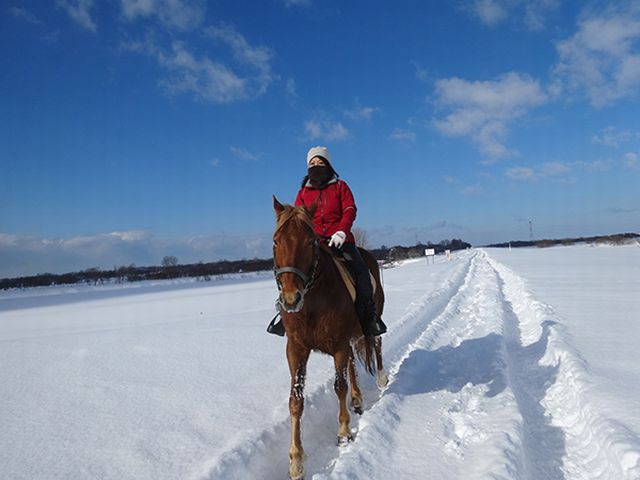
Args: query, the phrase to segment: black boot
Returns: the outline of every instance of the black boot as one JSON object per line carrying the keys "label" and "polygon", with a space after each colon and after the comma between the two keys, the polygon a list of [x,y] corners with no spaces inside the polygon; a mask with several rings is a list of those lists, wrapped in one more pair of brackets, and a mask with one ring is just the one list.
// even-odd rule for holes
{"label": "black boot", "polygon": [[367,307],[360,302],[356,301],[356,310],[359,318],[363,333],[366,336],[376,336],[381,335],[387,331],[387,327],[382,320],[376,313],[374,305],[372,301]]}
{"label": "black boot", "polygon": [[275,317],[272,319],[267,328],[267,332],[273,334],[283,337],[285,334],[285,329],[283,323],[280,318],[279,320],[280,313],[277,313]]}
{"label": "black boot", "polygon": [[367,321],[363,322],[362,324],[364,336],[378,336],[383,334],[387,332],[387,328],[382,320],[377,314],[373,313],[366,318]]}
{"label": "black boot", "polygon": [[387,332],[387,327],[381,318],[374,314],[372,317],[372,325],[370,328],[371,335],[376,336],[382,335]]}

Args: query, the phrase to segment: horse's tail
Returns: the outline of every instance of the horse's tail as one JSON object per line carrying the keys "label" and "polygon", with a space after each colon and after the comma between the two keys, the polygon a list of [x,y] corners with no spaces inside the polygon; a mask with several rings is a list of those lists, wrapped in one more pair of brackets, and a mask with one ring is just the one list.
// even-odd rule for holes
{"label": "horse's tail", "polygon": [[[374,295],[374,301],[378,317],[382,316],[385,301],[383,287],[381,280],[380,270],[377,262],[370,252],[363,248],[359,248],[360,253],[366,265],[373,276],[377,286]],[[368,372],[374,376],[376,373],[376,354],[375,347],[376,339],[371,336],[364,336],[358,343],[361,347],[356,349],[358,357]]]}
{"label": "horse's tail", "polygon": [[369,374],[374,375],[376,374],[375,339],[373,336],[360,336],[353,346],[353,348],[359,360]]}

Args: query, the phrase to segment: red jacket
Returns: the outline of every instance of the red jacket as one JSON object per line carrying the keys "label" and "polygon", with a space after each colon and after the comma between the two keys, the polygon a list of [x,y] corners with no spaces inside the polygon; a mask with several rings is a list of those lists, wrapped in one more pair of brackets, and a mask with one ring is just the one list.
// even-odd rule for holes
{"label": "red jacket", "polygon": [[295,206],[301,206],[310,207],[316,199],[318,199],[317,208],[313,220],[315,231],[318,236],[329,237],[338,231],[343,231],[347,236],[345,242],[350,243],[356,243],[351,230],[357,211],[353,195],[347,184],[341,180],[335,180],[320,188],[316,188],[307,184],[300,189],[295,200]]}

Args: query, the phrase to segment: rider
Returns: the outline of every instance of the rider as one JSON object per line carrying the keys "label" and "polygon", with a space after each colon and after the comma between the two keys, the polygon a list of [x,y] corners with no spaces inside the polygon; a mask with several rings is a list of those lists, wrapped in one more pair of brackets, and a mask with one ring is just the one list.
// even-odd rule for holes
{"label": "rider", "polygon": [[[340,250],[355,274],[356,286],[356,309],[365,335],[379,335],[386,332],[386,326],[376,314],[372,287],[368,269],[357,248],[351,228],[356,217],[356,205],[351,191],[347,184],[339,178],[332,165],[329,150],[323,146],[311,147],[307,154],[307,164],[308,172],[296,197],[295,206],[311,206],[317,199],[318,205],[313,220],[316,235],[327,240],[329,247]],[[279,335],[284,335],[284,328],[282,322],[274,323],[273,320],[266,331]]]}

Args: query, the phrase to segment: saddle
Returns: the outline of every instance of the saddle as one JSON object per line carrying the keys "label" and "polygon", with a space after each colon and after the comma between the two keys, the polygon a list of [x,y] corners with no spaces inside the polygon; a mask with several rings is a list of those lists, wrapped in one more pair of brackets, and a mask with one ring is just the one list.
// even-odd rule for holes
{"label": "saddle", "polygon": [[[332,259],[338,270],[341,278],[351,297],[354,303],[356,299],[356,285],[354,276],[349,267],[347,258],[345,258],[345,254],[337,253],[334,250],[327,247],[327,249],[331,254]],[[377,289],[377,284],[370,270],[369,275],[374,295]]]}

